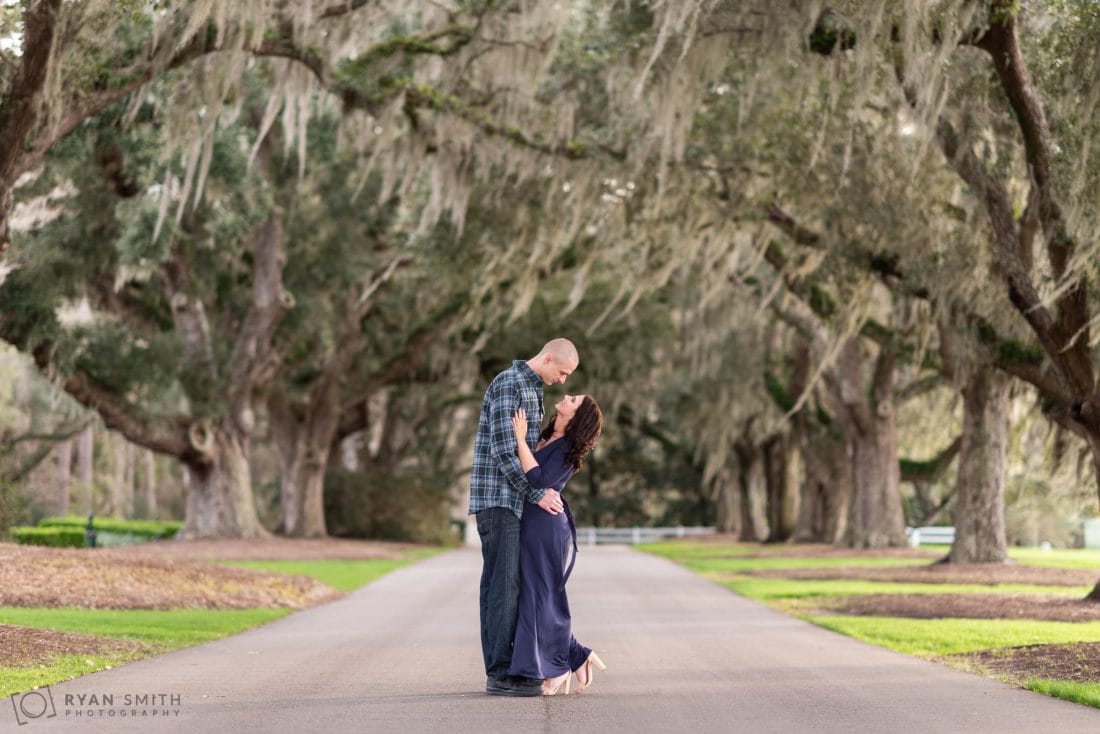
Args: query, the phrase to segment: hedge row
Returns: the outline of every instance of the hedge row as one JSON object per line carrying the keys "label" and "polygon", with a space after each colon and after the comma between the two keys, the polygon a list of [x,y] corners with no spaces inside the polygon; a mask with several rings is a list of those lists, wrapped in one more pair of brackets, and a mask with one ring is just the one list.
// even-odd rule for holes
{"label": "hedge row", "polygon": [[85,547],[86,542],[84,530],[70,527],[32,527],[22,526],[11,528],[12,537],[18,544],[57,547]]}
{"label": "hedge row", "polygon": [[[130,534],[151,539],[161,539],[173,537],[182,525],[178,521],[127,520],[108,518],[94,518],[93,523],[94,529],[98,532],[105,532],[123,535]],[[80,528],[82,532],[87,523],[87,519],[77,516],[43,518],[38,524],[38,528]]]}

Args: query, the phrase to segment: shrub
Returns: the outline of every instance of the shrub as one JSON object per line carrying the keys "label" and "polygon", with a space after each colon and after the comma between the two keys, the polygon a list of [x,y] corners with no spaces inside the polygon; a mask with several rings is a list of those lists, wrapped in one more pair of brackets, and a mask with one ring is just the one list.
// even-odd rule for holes
{"label": "shrub", "polygon": [[11,529],[12,536],[17,543],[25,545],[34,545],[56,547],[73,547],[80,548],[85,546],[85,535],[82,529],[67,527],[32,527],[20,526]]}
{"label": "shrub", "polygon": [[343,471],[328,472],[325,481],[325,513],[327,527],[331,535],[426,543],[451,543],[456,539],[450,518],[453,503],[445,481],[437,477],[410,473],[401,475],[371,474]]}
{"label": "shrub", "polygon": [[[182,525],[179,521],[129,520],[110,518],[94,518],[93,526],[97,533],[109,533],[117,535],[130,535],[150,539],[163,539],[173,537]],[[41,528],[55,527],[76,528],[85,529],[88,519],[77,516],[67,516],[65,517],[50,517],[42,519],[37,526]]]}
{"label": "shrub", "polygon": [[28,509],[28,502],[25,494],[18,489],[15,484],[0,478],[0,541],[9,540],[11,528],[20,522],[32,521]]}

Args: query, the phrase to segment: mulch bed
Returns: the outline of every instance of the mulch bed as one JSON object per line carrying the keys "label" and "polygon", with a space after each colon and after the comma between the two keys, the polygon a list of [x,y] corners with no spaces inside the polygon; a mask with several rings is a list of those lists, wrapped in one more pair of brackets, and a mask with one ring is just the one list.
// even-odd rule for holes
{"label": "mulch bed", "polygon": [[975,594],[892,594],[860,595],[813,600],[813,604],[823,611],[839,614],[898,617],[921,619],[952,618],[993,619],[1020,619],[1074,622],[1100,621],[1100,602],[1088,602],[1076,597],[1030,594],[979,593]]}
{"label": "mulch bed", "polygon": [[336,538],[310,539],[297,539],[277,537],[259,539],[237,540],[196,540],[186,541],[168,540],[113,548],[95,549],[93,553],[108,556],[165,558],[199,560],[349,560],[390,559],[401,557],[408,550],[423,547],[411,544]]}
{"label": "mulch bed", "polygon": [[137,642],[111,639],[79,634],[0,624],[0,667],[27,667],[44,664],[57,657],[69,655],[98,655],[121,651],[142,652],[147,646]]}
{"label": "mulch bed", "polygon": [[185,608],[230,609],[263,608],[306,608],[340,597],[342,593],[314,579],[218,565],[197,561],[157,558],[143,553],[72,549],[60,549],[0,543],[0,606],[35,607],[71,606],[107,609],[162,609]]}
{"label": "mulch bed", "polygon": [[824,580],[845,579],[902,583],[951,584],[1017,584],[1067,586],[1094,586],[1100,578],[1100,570],[1047,568],[1010,564],[937,564],[925,566],[877,568],[851,568],[764,569],[747,572],[751,576],[808,580]]}
{"label": "mulch bed", "polygon": [[966,667],[976,667],[990,674],[1005,678],[1022,685],[1030,678],[1038,678],[1071,681],[1081,683],[1100,683],[1100,643],[1088,643],[1037,645],[998,649],[945,657],[945,661],[952,664],[962,663]]}

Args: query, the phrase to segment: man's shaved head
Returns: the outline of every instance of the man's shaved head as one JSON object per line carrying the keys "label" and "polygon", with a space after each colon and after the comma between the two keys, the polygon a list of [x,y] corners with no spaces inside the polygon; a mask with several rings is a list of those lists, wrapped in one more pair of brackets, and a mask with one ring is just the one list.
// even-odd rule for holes
{"label": "man's shaved head", "polygon": [[537,355],[527,362],[546,384],[551,385],[564,383],[568,377],[579,366],[579,356],[576,348],[572,342],[564,338],[555,338],[545,344]]}
{"label": "man's shaved head", "polygon": [[579,356],[576,347],[570,340],[563,338],[555,338],[544,345],[540,351],[536,358],[544,356],[548,354],[552,356],[556,362],[564,364],[579,364]]}

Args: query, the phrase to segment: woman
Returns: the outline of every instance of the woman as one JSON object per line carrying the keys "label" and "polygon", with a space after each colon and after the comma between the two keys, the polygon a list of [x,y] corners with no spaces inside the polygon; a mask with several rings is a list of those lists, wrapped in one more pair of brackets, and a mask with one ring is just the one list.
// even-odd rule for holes
{"label": "woman", "polygon": [[[568,694],[571,672],[577,675],[579,694],[592,683],[593,666],[601,670],[607,669],[596,653],[580,645],[572,635],[570,613],[564,586],[572,570],[576,549],[576,531],[568,503],[563,514],[552,515],[529,503],[524,508],[521,524],[521,583],[518,618],[509,675],[544,680],[543,693],[552,696],[563,687]],[[513,418],[519,461],[532,487],[552,488],[560,492],[594,445],[602,430],[602,413],[592,396],[567,395],[555,405],[556,413],[542,432],[534,455],[526,444],[527,419],[522,407]]]}

